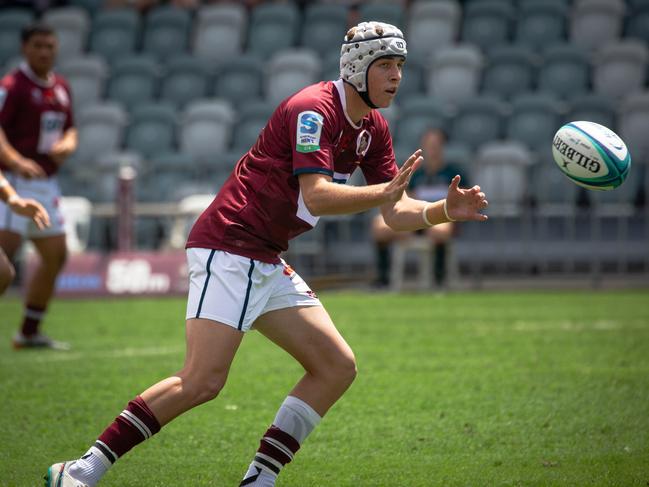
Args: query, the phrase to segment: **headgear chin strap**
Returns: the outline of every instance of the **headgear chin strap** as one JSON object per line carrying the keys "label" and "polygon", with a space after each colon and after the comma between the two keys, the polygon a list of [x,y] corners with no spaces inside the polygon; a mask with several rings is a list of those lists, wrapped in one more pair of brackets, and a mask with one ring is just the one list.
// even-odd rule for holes
{"label": "headgear chin strap", "polygon": [[350,29],[341,48],[340,67],[340,77],[355,88],[365,103],[371,108],[378,108],[369,98],[367,74],[372,63],[378,59],[384,57],[399,56],[405,59],[407,55],[406,42],[400,29],[390,24],[372,21],[373,22],[363,22]]}

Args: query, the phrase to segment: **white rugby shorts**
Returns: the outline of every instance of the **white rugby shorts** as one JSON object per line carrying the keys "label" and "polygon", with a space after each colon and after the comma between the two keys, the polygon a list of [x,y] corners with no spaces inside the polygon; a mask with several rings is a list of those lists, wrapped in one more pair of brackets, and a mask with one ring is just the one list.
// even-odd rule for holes
{"label": "white rugby shorts", "polygon": [[189,278],[189,288],[186,319],[201,318],[221,322],[243,332],[250,330],[258,317],[270,311],[291,307],[306,306],[321,306],[321,302],[300,276],[282,260],[282,264],[271,264],[219,250],[196,248],[188,248],[187,255]]}
{"label": "white rugby shorts", "polygon": [[5,173],[5,177],[15,189],[19,196],[26,199],[34,199],[43,205],[50,217],[50,226],[40,230],[31,218],[18,215],[11,211],[6,204],[0,201],[0,230],[7,230],[19,234],[27,239],[64,235],[64,220],[59,208],[61,194],[57,178],[51,177],[47,179],[27,179],[15,174]]}

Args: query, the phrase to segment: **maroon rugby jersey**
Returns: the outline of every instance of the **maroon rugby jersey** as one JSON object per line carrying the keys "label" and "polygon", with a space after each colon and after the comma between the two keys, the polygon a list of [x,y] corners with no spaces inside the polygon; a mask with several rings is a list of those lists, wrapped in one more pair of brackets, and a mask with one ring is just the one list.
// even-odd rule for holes
{"label": "maroon rugby jersey", "polygon": [[319,173],[331,176],[335,182],[345,183],[356,168],[360,167],[369,185],[390,181],[397,172],[391,137],[386,121],[378,111],[373,110],[355,127],[345,113],[343,81],[317,82],[283,101],[275,111],[252,148],[242,157],[214,200],[198,219],[191,231],[186,246],[222,250],[265,262],[278,263],[280,253],[287,249],[289,240],[314,227],[318,219],[309,213],[301,196],[298,175],[306,173]]}
{"label": "maroon rugby jersey", "polygon": [[[58,75],[52,73],[48,82],[37,78],[25,62],[20,67],[7,75],[0,82],[0,125],[5,133],[10,144],[24,157],[32,159],[40,165],[49,177],[58,171],[58,165],[47,155],[53,144],[59,140],[65,131],[73,126],[70,89],[66,81]],[[7,167],[0,161],[0,169],[7,171]]]}

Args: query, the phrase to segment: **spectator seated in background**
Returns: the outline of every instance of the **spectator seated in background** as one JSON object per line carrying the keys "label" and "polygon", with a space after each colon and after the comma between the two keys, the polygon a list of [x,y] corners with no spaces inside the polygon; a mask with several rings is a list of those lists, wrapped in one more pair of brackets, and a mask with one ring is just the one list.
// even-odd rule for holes
{"label": "spectator seated in background", "polygon": [[[381,214],[377,214],[372,223],[372,236],[376,246],[377,258],[377,287],[389,287],[390,263],[390,247],[393,242],[411,238],[415,235],[428,235],[432,241],[434,256],[434,266],[433,273],[436,284],[440,287],[444,285],[447,275],[447,266],[448,244],[454,233],[454,222],[441,223],[415,232],[397,232],[387,226]],[[443,153],[446,136],[445,132],[438,128],[429,128],[422,134],[420,146],[423,152],[424,161],[411,178],[408,191],[412,197],[430,201],[443,198],[451,181],[456,174],[460,174],[465,182],[464,176],[458,168],[445,162]]]}

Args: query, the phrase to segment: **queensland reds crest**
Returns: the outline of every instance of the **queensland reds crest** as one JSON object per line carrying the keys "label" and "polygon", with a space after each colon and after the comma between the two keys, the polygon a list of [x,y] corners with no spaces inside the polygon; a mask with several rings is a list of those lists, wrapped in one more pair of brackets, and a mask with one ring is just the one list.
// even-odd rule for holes
{"label": "queensland reds crest", "polygon": [[65,90],[62,86],[58,85],[54,87],[54,93],[58,101],[62,106],[66,107],[69,105],[70,101],[66,91]]}
{"label": "queensland reds crest", "polygon": [[371,135],[368,131],[364,129],[359,134],[357,138],[356,145],[356,154],[359,156],[365,156],[369,148],[371,141]]}

